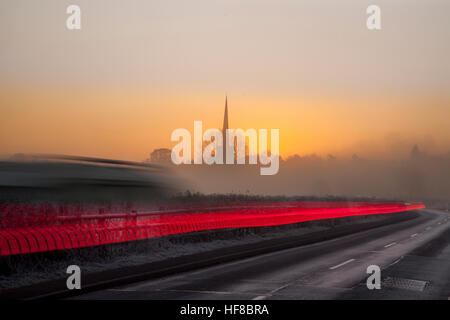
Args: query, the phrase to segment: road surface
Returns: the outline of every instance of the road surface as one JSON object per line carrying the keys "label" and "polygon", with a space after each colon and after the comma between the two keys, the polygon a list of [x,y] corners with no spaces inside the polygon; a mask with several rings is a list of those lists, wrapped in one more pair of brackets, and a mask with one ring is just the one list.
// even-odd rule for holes
{"label": "road surface", "polygon": [[[251,300],[290,299],[450,299],[450,213],[436,210],[419,210],[419,217],[391,225],[384,226],[338,238],[309,245],[284,250],[162,278],[94,292],[76,297],[76,299],[241,299]],[[381,290],[369,290],[366,285],[368,265],[378,265],[381,269]]]}

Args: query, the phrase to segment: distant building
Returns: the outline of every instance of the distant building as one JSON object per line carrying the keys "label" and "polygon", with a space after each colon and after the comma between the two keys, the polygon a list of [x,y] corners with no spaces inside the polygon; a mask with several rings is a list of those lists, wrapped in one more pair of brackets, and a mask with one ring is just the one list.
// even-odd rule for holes
{"label": "distant building", "polygon": [[420,150],[417,144],[415,144],[412,149],[410,153],[410,158],[414,160],[420,159],[424,157],[424,153],[420,151]]}
{"label": "distant building", "polygon": [[154,151],[150,154],[150,159],[149,159],[151,163],[172,163],[171,156],[171,150],[167,148],[159,148],[159,149],[152,150]]}
{"label": "distant building", "polygon": [[[227,131],[229,128],[228,112],[228,108],[227,95],[226,97],[225,104],[225,108],[224,115],[222,131],[223,141],[223,163],[226,163],[226,151],[227,137],[228,135]],[[234,137],[233,141],[230,141],[230,143],[233,147],[234,153],[234,163],[237,163],[237,137]],[[245,143],[245,163],[248,163],[249,159],[249,147],[247,143]]]}
{"label": "distant building", "polygon": [[225,105],[224,118],[223,122],[223,126],[222,131],[224,139],[225,138],[227,133],[226,132],[227,129],[229,129],[228,122],[228,108],[227,97],[226,95]]}
{"label": "distant building", "polygon": [[[143,161],[149,163],[158,163],[163,164],[172,163],[171,154],[173,150],[166,148],[159,148],[152,151],[149,158]],[[223,122],[222,130],[223,144],[223,163],[226,163],[226,152],[227,134],[228,136],[227,130],[229,129],[228,108],[228,100],[226,96],[225,101],[225,108]],[[237,137],[234,137],[233,141],[228,142],[233,146],[234,158],[234,163],[237,163]],[[246,141],[245,144],[245,163],[249,163],[249,147]],[[202,146],[203,152],[207,145],[203,142]],[[215,149],[211,153],[213,157],[215,154]],[[214,141],[214,138],[210,141]]]}

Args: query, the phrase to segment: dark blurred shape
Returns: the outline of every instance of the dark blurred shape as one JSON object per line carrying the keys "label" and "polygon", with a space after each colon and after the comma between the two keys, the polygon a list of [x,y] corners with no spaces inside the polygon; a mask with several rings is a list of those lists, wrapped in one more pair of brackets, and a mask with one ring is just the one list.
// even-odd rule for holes
{"label": "dark blurred shape", "polygon": [[8,160],[0,162],[0,201],[64,201],[97,202],[101,201],[110,202],[123,202],[130,201],[144,202],[170,195],[178,191],[181,182],[173,175],[169,169],[163,166],[144,163],[99,158],[59,155],[17,155]]}
{"label": "dark blurred shape", "polygon": [[412,160],[423,159],[425,156],[423,152],[421,152],[417,144],[415,144],[412,149],[410,153],[410,157]]}
{"label": "dark blurred shape", "polygon": [[150,159],[149,159],[151,163],[162,164],[172,164],[171,157],[171,149],[165,148],[161,148],[159,149],[155,149],[150,155]]}

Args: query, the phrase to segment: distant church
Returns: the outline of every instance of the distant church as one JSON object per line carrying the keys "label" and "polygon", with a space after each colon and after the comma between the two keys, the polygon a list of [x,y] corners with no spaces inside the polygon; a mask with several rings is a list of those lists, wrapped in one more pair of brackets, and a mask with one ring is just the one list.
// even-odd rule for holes
{"label": "distant church", "polygon": [[226,136],[226,130],[229,129],[228,116],[228,108],[227,97],[226,95],[225,106],[224,117],[222,131],[223,136],[224,140]]}
{"label": "distant church", "polygon": [[[227,129],[229,129],[228,114],[228,108],[227,97],[226,95],[225,103],[225,107],[223,123],[222,131],[223,143],[224,148],[223,151],[223,163],[226,163],[226,148],[227,138],[226,140],[227,134]],[[235,157],[236,159],[236,155],[235,153]]]}
{"label": "distant church", "polygon": [[[161,149],[156,149],[150,154],[150,158],[145,160],[144,162],[158,163],[163,164],[167,164],[172,163],[171,158],[171,149],[165,148],[159,148]],[[226,163],[226,148],[225,150],[226,145],[227,129],[229,129],[228,110],[228,100],[226,95],[225,102],[225,106],[223,122],[222,130],[223,144],[224,147],[223,152],[223,163]],[[237,138],[235,138],[233,142],[234,148],[234,164],[237,160]],[[246,163],[248,163],[248,153],[249,151],[247,142],[245,145],[245,151]],[[203,142],[203,151],[206,146]],[[214,154],[214,150],[212,153]]]}
{"label": "distant church", "polygon": [[[223,163],[226,163],[226,148],[225,150],[226,145],[227,129],[229,129],[228,112],[228,104],[227,97],[226,95],[225,103],[225,107],[223,123],[222,132],[224,149],[223,150]],[[237,161],[237,138],[235,137],[232,142],[234,146],[234,163],[238,162]],[[245,163],[248,163],[249,157],[249,150],[248,145],[245,141]]]}

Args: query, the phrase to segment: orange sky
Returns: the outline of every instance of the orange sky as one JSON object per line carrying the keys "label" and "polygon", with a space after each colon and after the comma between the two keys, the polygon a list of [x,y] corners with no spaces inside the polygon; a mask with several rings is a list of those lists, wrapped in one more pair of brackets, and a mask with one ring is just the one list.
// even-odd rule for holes
{"label": "orange sky", "polygon": [[[164,93],[100,91],[94,93],[84,90],[49,92],[30,90],[24,91],[16,89],[0,92],[0,99],[5,105],[1,125],[1,145],[3,153],[27,152],[32,153],[60,153],[142,160],[146,158],[152,149],[162,147],[171,147],[175,144],[170,141],[170,133],[177,128],[186,128],[193,132],[193,120],[203,120],[203,130],[210,128],[221,128],[223,115],[224,97],[218,94],[190,93],[171,95]],[[341,154],[347,156],[358,152],[361,156],[378,155],[388,152],[398,157],[405,149],[393,150],[389,148],[397,143],[405,143],[408,151],[412,143],[417,143],[432,152],[444,152],[449,147],[448,102],[433,101],[433,113],[425,105],[431,101],[407,101],[393,98],[383,101],[358,98],[349,99],[308,97],[266,97],[260,100],[255,93],[255,98],[241,95],[229,97],[230,127],[235,128],[280,128],[280,153],[284,156],[296,153]]]}
{"label": "orange sky", "polygon": [[229,98],[231,128],[280,128],[280,152],[282,156],[313,153],[349,156],[354,152],[363,156],[406,156],[413,143],[432,153],[450,152],[450,31],[448,19],[450,4],[445,1],[435,1],[425,9],[425,1],[416,0],[399,4],[381,0],[383,29],[374,33],[365,28],[365,9],[370,1],[323,1],[320,7],[315,1],[218,1],[214,4],[204,0],[192,2],[136,1],[131,4],[119,1],[78,1],[82,11],[82,29],[78,31],[65,30],[65,8],[69,2],[44,0],[40,3],[21,0],[5,0],[0,5],[0,112],[0,153],[58,153],[140,160],[146,159],[153,148],[171,147],[170,134],[176,128],[193,129],[193,120],[203,120],[204,128],[221,128],[225,93]]}

